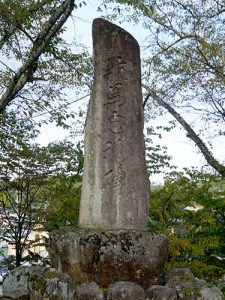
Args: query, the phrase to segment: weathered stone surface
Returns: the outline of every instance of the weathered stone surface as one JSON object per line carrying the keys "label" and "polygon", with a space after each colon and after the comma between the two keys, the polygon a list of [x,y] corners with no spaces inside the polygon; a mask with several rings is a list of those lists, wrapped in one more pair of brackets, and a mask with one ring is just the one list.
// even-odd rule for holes
{"label": "weathered stone surface", "polygon": [[166,286],[176,289],[178,295],[178,299],[187,300],[224,300],[223,294],[220,289],[212,285],[201,279],[195,278],[190,269],[186,268],[178,268],[168,271],[165,276],[166,280]]}
{"label": "weathered stone surface", "polygon": [[8,297],[14,299],[18,299],[16,298],[23,297],[25,300],[29,295],[28,285],[29,273],[29,268],[27,267],[20,267],[16,268],[11,272],[9,274],[3,282],[2,291],[4,297]]}
{"label": "weathered stone surface", "polygon": [[76,288],[76,296],[78,300],[103,300],[104,298],[104,293],[103,293],[95,282],[89,282],[82,284]]}
{"label": "weathered stone surface", "polygon": [[95,281],[101,287],[107,288],[110,284],[119,281],[132,281],[141,285],[145,288],[160,282],[163,265],[165,260],[168,243],[168,238],[164,235],[156,235],[140,231],[115,231],[97,232],[88,230],[64,229],[52,233],[50,237],[50,245],[49,254],[54,267],[63,273],[67,273],[71,276],[74,286],[83,282],[90,281]]}
{"label": "weathered stone surface", "polygon": [[51,269],[46,269],[42,272],[38,274],[32,274],[29,279],[29,288],[30,300],[53,300],[51,299],[58,300],[77,300],[75,296],[75,291],[71,286],[69,282],[58,272],[54,269],[50,268]]}
{"label": "weathered stone surface", "polygon": [[93,23],[94,65],[95,70],[93,91],[89,105],[86,125],[85,146],[85,156],[81,202],[79,224],[80,228],[88,228],[100,230],[111,229],[125,229],[146,230],[148,219],[149,189],[149,181],[146,168],[143,129],[143,113],[141,87],[140,52],[137,41],[127,32],[121,28],[103,19],[95,19]]}
{"label": "weathered stone surface", "polygon": [[175,282],[177,281],[184,280],[182,281],[194,279],[194,275],[193,274],[189,268],[174,268],[165,273],[165,279],[167,283]]}
{"label": "weathered stone surface", "polygon": [[38,267],[19,267],[13,270],[5,280],[3,284],[3,295],[4,299],[19,299],[24,300],[28,299],[33,300],[46,300],[50,299],[59,300],[74,300],[76,299],[74,295],[75,290],[71,288],[69,281],[61,274],[56,270],[52,268],[42,267]]}
{"label": "weathered stone surface", "polygon": [[221,291],[218,287],[214,286],[208,287],[210,286],[205,286],[204,288],[204,286],[200,288],[201,298],[201,299],[208,300],[212,300],[210,299],[216,300],[220,300],[224,299],[224,298]]}
{"label": "weathered stone surface", "polygon": [[146,297],[147,295],[148,299],[155,300],[177,300],[177,293],[175,289],[173,288],[167,287],[169,286],[153,285],[155,286],[151,286],[146,292]]}
{"label": "weathered stone surface", "polygon": [[143,289],[141,286],[136,284],[132,282],[117,282],[109,286],[108,291],[107,300],[144,300],[146,299],[144,290]]}

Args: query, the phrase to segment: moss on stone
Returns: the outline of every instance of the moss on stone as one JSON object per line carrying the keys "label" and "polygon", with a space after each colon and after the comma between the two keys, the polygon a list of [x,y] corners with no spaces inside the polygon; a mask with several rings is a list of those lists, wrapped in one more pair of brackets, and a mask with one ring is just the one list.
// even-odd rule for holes
{"label": "moss on stone", "polygon": [[182,292],[183,290],[183,292],[186,296],[190,296],[194,294],[194,288],[190,286],[186,286],[188,287],[183,287]]}
{"label": "moss on stone", "polygon": [[108,292],[108,287],[106,288],[101,287],[100,289],[104,295],[104,299],[106,299]]}
{"label": "moss on stone", "polygon": [[135,254],[140,255],[144,255],[145,251],[144,253],[144,248],[142,246],[138,246],[136,249]]}
{"label": "moss on stone", "polygon": [[44,277],[47,279],[58,278],[58,276],[59,276],[57,272],[51,271],[47,271],[44,273]]}
{"label": "moss on stone", "polygon": [[38,279],[34,282],[34,286],[37,291],[41,291],[43,294],[46,288],[46,284],[45,280],[41,278],[36,278]]}
{"label": "moss on stone", "polygon": [[[97,282],[101,286],[106,287],[112,282],[121,278],[124,280],[133,279],[147,288],[151,282],[155,283],[155,277],[160,276],[168,240],[165,236],[152,235],[147,232],[132,230],[120,230],[102,231],[82,229],[72,229],[62,230],[57,231],[57,236],[51,233],[50,239],[52,240],[51,258],[53,255],[55,259],[53,265],[57,270],[61,265],[63,273],[68,273],[72,281],[71,283],[74,288],[88,280]],[[161,253],[160,257],[154,253]],[[75,250],[76,252],[75,258],[73,256]],[[150,257],[152,252],[153,260]],[[146,255],[146,264],[144,259]],[[153,269],[151,270],[151,264]],[[136,271],[137,269],[142,271]]]}
{"label": "moss on stone", "polygon": [[72,287],[75,288],[83,283],[87,282],[88,280],[88,279],[87,275],[82,272],[79,266],[80,265],[75,264],[69,267],[71,268],[68,270],[68,274],[69,273],[72,280]]}
{"label": "moss on stone", "polygon": [[[134,247],[134,241],[135,239],[136,244],[141,237],[142,239],[142,234],[138,232],[134,235],[134,232],[120,231],[119,233],[117,232],[106,232],[108,233],[102,232],[85,232],[85,234],[81,236],[80,241],[80,245],[84,246],[92,244],[93,248],[93,257],[94,263],[96,263],[97,264],[101,257],[101,255],[102,255],[106,254],[102,248],[108,249],[106,248],[116,245],[118,245],[125,254],[130,252],[132,247]],[[137,251],[133,253],[139,255],[145,254],[143,252],[143,247],[138,247]]]}
{"label": "moss on stone", "polygon": [[185,274],[187,275],[181,276],[181,280],[187,281],[192,280],[193,280],[194,277],[190,274]]}
{"label": "moss on stone", "polygon": [[184,286],[182,290],[183,292],[186,296],[190,296],[195,295],[193,296],[201,297],[202,295],[200,291],[199,291],[197,287],[191,286],[186,286],[185,288]]}
{"label": "moss on stone", "polygon": [[198,297],[202,297],[202,293],[199,291],[195,291],[195,295]]}

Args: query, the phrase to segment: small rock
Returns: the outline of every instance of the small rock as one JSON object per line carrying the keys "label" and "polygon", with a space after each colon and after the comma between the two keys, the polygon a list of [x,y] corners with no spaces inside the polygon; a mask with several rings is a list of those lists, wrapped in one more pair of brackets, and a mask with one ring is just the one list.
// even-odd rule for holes
{"label": "small rock", "polygon": [[132,282],[117,282],[115,283],[110,285],[108,289],[108,291],[107,300],[145,300],[145,294],[143,288],[139,285]]}
{"label": "small rock", "polygon": [[103,300],[104,298],[104,294],[100,289],[98,285],[94,282],[89,282],[82,284],[76,288],[76,295],[78,300]]}
{"label": "small rock", "polygon": [[172,269],[167,272],[166,271],[165,277],[166,283],[174,282],[177,281],[184,280],[188,281],[189,280],[194,279],[194,275],[193,274],[189,268],[174,268],[176,269]]}
{"label": "small rock", "polygon": [[63,275],[56,270],[52,268],[42,267],[21,267],[16,268],[8,275],[3,284],[3,299],[16,299],[45,300],[51,299],[60,300],[75,300],[74,295],[75,290],[71,288],[69,281],[65,279]]}
{"label": "small rock", "polygon": [[30,275],[29,282],[30,300],[52,300],[50,299],[59,300],[75,300],[75,290],[71,287],[70,283],[64,275],[59,273],[58,271],[52,268],[44,268],[41,274],[34,273]]}
{"label": "small rock", "polygon": [[177,293],[175,289],[167,286],[153,285],[155,286],[151,286],[146,292],[147,297],[152,300],[177,300]]}
{"label": "small rock", "polygon": [[186,268],[178,268],[168,271],[165,276],[166,280],[166,286],[175,289],[178,295],[178,300],[224,300],[223,294],[219,288],[208,283],[202,279],[195,278],[190,269]]}
{"label": "small rock", "polygon": [[202,287],[200,290],[200,294],[201,292],[202,298],[200,299],[209,300],[223,300],[224,298],[221,291],[218,287],[214,286],[210,287]]}
{"label": "small rock", "polygon": [[2,291],[4,297],[8,297],[14,299],[21,297],[24,297],[25,300],[29,295],[28,285],[29,271],[29,267],[20,267],[16,268],[11,272],[9,274],[3,282]]}

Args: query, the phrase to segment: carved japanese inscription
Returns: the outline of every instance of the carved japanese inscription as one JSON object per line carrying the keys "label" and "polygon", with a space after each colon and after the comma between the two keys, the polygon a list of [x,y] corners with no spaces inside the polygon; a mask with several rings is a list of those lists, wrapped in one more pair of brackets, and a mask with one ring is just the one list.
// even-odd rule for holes
{"label": "carved japanese inscription", "polygon": [[94,86],[88,109],[85,138],[85,158],[79,224],[81,228],[104,229],[138,229],[143,230],[147,229],[149,194],[149,183],[145,161],[143,129],[143,118],[141,89],[140,56],[138,43],[132,36],[121,28],[103,19],[95,19],[93,25],[94,63]]}

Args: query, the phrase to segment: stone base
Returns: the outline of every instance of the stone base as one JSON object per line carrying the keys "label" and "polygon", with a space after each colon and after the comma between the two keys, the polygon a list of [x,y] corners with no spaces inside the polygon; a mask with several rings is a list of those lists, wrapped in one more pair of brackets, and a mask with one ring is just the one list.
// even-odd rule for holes
{"label": "stone base", "polygon": [[161,276],[166,256],[168,245],[168,238],[164,235],[151,234],[144,231],[126,231],[128,230],[98,232],[98,231],[71,229],[66,229],[53,232],[50,237],[49,252],[50,258],[54,267],[60,272],[69,274],[72,280],[74,286],[87,281],[95,281],[99,286],[104,288],[117,281],[132,281],[141,285],[142,287],[147,288],[152,285],[159,284],[161,280]]}

